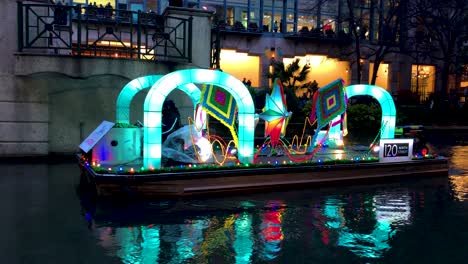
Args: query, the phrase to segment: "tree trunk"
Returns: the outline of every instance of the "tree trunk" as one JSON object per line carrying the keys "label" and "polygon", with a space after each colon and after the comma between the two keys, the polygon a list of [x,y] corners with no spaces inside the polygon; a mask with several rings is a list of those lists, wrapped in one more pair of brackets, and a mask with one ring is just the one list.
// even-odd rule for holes
{"label": "tree trunk", "polygon": [[450,69],[450,61],[444,61],[442,70],[441,75],[441,88],[440,92],[443,97],[444,97],[448,94]]}
{"label": "tree trunk", "polygon": [[372,73],[371,80],[370,84],[373,85],[375,85],[377,76],[378,70],[380,66],[381,62],[380,60],[375,60],[377,61],[374,61],[373,69]]}
{"label": "tree trunk", "polygon": [[356,21],[354,15],[354,1],[352,0],[347,0],[347,5],[350,16],[349,19],[350,30],[354,36],[355,46],[354,46],[356,57],[356,61],[357,65],[356,69],[357,83],[360,84],[362,80],[362,72],[361,59],[360,40],[360,36],[358,30],[357,32],[357,28]]}
{"label": "tree trunk", "polygon": [[385,56],[388,52],[389,51],[389,47],[387,46],[380,46],[377,51],[375,57],[372,75],[370,84],[375,85],[376,80],[378,76],[377,75],[379,68],[383,61]]}
{"label": "tree trunk", "polygon": [[360,45],[359,40],[356,40],[356,61],[357,65],[356,69],[357,71],[356,73],[358,84],[360,84],[362,80],[362,68],[360,54]]}

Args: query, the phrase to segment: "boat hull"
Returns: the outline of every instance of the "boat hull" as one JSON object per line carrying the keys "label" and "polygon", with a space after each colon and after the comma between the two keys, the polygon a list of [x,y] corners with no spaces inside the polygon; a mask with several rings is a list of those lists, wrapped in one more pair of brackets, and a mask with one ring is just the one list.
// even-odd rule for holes
{"label": "boat hull", "polygon": [[80,163],[82,175],[88,183],[95,187],[99,196],[109,196],[123,194],[134,196],[169,197],[189,196],[207,194],[217,194],[234,193],[272,189],[298,188],[318,186],[325,184],[337,184],[341,183],[352,184],[359,182],[379,181],[412,177],[448,176],[448,160],[444,158],[422,160],[415,160],[403,162],[382,162],[347,164],[320,165],[285,167],[251,168],[230,168],[205,171],[201,170],[170,172],[140,175],[104,174],[98,174],[90,167]]}

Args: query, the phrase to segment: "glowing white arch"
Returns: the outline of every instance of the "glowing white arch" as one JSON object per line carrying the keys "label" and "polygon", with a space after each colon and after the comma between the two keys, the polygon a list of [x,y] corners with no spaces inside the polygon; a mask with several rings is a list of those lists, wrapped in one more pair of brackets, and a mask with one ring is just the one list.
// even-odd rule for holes
{"label": "glowing white arch", "polygon": [[[122,89],[117,99],[116,106],[116,122],[126,123],[130,123],[130,108],[131,102],[135,95],[142,90],[151,88],[163,75],[149,75],[136,78],[125,85]],[[195,108],[199,101],[201,96],[201,92],[199,88],[191,83],[183,85],[176,87],[183,91],[191,98]]]}
{"label": "glowing white arch", "polygon": [[381,107],[382,113],[382,119],[381,123],[382,129],[380,139],[390,139],[394,138],[395,131],[396,117],[396,110],[394,102],[392,96],[384,89],[380,87],[373,85],[358,84],[346,87],[346,92],[348,99],[354,96],[361,95],[368,95],[374,97],[379,103]]}
{"label": "glowing white arch", "polygon": [[238,122],[239,126],[238,133],[238,158],[241,163],[250,163],[253,161],[254,139],[254,130],[255,126],[254,121],[255,109],[253,101],[248,90],[242,82],[229,74],[220,71],[203,69],[189,69],[172,72],[159,79],[151,88],[146,97],[144,105],[144,141],[143,162],[145,167],[150,168],[161,168],[161,145],[162,141],[161,136],[162,129],[161,128],[162,106],[165,99],[170,93],[175,88],[189,84],[211,84],[221,87],[231,94],[236,101],[238,109]]}

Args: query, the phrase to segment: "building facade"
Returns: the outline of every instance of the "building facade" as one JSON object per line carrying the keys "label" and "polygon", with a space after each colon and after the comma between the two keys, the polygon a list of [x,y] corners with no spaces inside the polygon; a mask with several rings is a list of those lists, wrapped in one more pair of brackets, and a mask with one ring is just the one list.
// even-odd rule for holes
{"label": "building facade", "polygon": [[[338,78],[343,78],[347,84],[373,82],[387,90],[398,100],[401,95],[411,94],[414,103],[422,103],[433,93],[443,89],[441,78],[445,65],[415,48],[420,39],[428,39],[428,33],[418,27],[419,17],[410,17],[411,0],[182,0],[63,0],[60,4],[45,0],[19,1],[7,0],[0,12],[0,23],[12,27],[1,27],[2,42],[0,69],[1,86],[0,103],[0,156],[45,155],[49,153],[74,153],[81,141],[103,120],[114,120],[115,100],[120,89],[130,80],[144,75],[163,74],[182,68],[218,68],[242,80],[250,81],[253,88],[268,88],[271,82],[267,77],[273,62],[280,61],[287,64],[297,57],[302,65],[309,65],[311,70],[307,81],[316,81],[320,87]],[[172,96],[184,116],[193,108],[189,97],[176,93]],[[462,90],[467,84],[466,73],[451,77],[449,88]],[[143,94],[135,99],[131,120],[142,120],[142,110],[138,106],[145,99]]]}
{"label": "building facade", "polygon": [[[453,75],[449,79],[448,88],[443,85],[441,79],[443,64],[440,60],[431,59],[430,56],[419,55],[417,49],[421,53],[428,52],[418,45],[416,40],[419,36],[421,26],[417,21],[415,6],[424,3],[433,4],[431,0],[236,0],[96,0],[68,0],[68,4],[74,4],[104,6],[109,5],[118,9],[149,12],[162,14],[168,6],[175,6],[209,11],[213,13],[212,27],[220,32],[214,31],[212,65],[233,74],[240,79],[250,79],[254,87],[266,87],[270,83],[265,77],[273,58],[288,63],[294,58],[299,58],[303,64],[309,64],[312,68],[310,79],[324,85],[334,78],[341,77],[348,83],[374,83],[386,89],[396,96],[399,90],[410,90],[419,102],[425,101],[429,95],[442,89],[454,89],[460,93],[467,84],[465,68],[458,76]],[[359,60],[356,56],[356,49],[360,49]],[[359,38],[359,47],[356,47],[355,38]],[[361,67],[357,69],[358,62]]]}
{"label": "building facade", "polygon": [[[214,61],[224,70],[231,72],[239,78],[251,78],[254,86],[263,87],[268,86],[267,73],[272,60],[281,60],[286,64],[295,58],[299,58],[303,64],[311,65],[310,81],[315,80],[322,86],[339,77],[343,78],[347,84],[356,83],[373,83],[386,89],[397,99],[399,95],[411,94],[415,102],[421,103],[427,100],[431,94],[441,91],[444,87],[441,77],[445,65],[440,61],[420,53],[428,52],[420,47],[417,42],[418,34],[417,16],[413,14],[418,1],[370,0],[356,0],[352,1],[336,0],[307,0],[285,1],[278,0],[242,1],[187,1],[188,5],[214,11],[214,24],[219,31],[219,61]],[[450,83],[448,88],[461,92],[467,80],[460,80],[449,79]],[[248,76],[237,65],[243,64],[242,69],[248,68]],[[438,53],[436,49],[430,53]]]}
{"label": "building facade", "polygon": [[[210,56],[211,12],[201,10],[177,8],[166,8],[161,15],[139,11],[117,10],[110,8],[100,9],[89,6],[60,4],[52,4],[47,1],[19,1],[7,0],[0,12],[0,22],[2,26],[0,73],[1,82],[0,105],[0,157],[46,155],[52,153],[62,154],[77,153],[79,144],[104,120],[115,121],[115,108],[117,96],[125,85],[135,78],[147,75],[164,75],[175,70],[189,68],[210,68]],[[177,102],[181,115],[188,116],[193,110],[193,102],[183,92],[175,91],[170,97]],[[136,95],[132,102],[131,123],[143,120],[143,104],[147,90]],[[205,37],[194,39],[192,35]]]}

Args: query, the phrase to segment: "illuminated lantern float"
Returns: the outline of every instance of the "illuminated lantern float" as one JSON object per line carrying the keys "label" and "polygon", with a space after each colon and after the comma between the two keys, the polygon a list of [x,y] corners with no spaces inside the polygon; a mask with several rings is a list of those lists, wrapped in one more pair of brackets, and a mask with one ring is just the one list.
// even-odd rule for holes
{"label": "illuminated lantern float", "polygon": [[[343,81],[339,79],[320,89],[314,95],[310,122],[317,122],[317,130],[304,156],[298,159],[291,155],[291,150],[282,140],[292,113],[288,111],[282,84],[276,79],[271,94],[267,95],[265,108],[262,113],[256,115],[253,100],[248,90],[242,82],[229,74],[220,71],[203,69],[190,69],[177,71],[164,75],[152,75],[140,77],[129,82],[122,90],[116,102],[116,121],[120,128],[113,127],[114,123],[105,121],[79,146],[85,153],[93,149],[92,160],[102,164],[115,165],[138,161],[138,165],[148,169],[162,169],[163,148],[166,156],[170,154],[167,141],[163,144],[162,112],[163,104],[170,93],[175,89],[179,89],[188,95],[194,106],[194,123],[174,132],[184,140],[184,149],[192,146],[197,157],[189,163],[213,162],[213,139],[203,133],[202,129],[206,128],[206,113],[208,113],[230,129],[233,140],[233,144],[226,147],[235,147],[238,162],[244,164],[253,164],[257,155],[254,150],[254,130],[259,117],[265,121],[265,135],[267,144],[284,148],[292,162],[310,161],[326,140],[340,146],[346,133],[345,116],[347,98],[358,95],[371,95],[380,103],[382,110],[382,139],[390,139],[394,138],[395,118],[395,107],[391,97],[383,88],[367,85],[355,85],[344,88]],[[138,92],[149,88],[144,104],[144,120],[142,128],[129,125],[129,116],[131,101]],[[328,129],[324,131],[319,130],[328,125]],[[225,163],[216,160],[219,166]],[[202,90],[196,85],[203,85]]]}
{"label": "illuminated lantern float", "polygon": [[94,146],[92,150],[92,159],[100,162],[104,165],[117,165],[139,160],[141,156],[142,127],[129,126],[119,127],[118,123],[116,127],[115,124]]}

